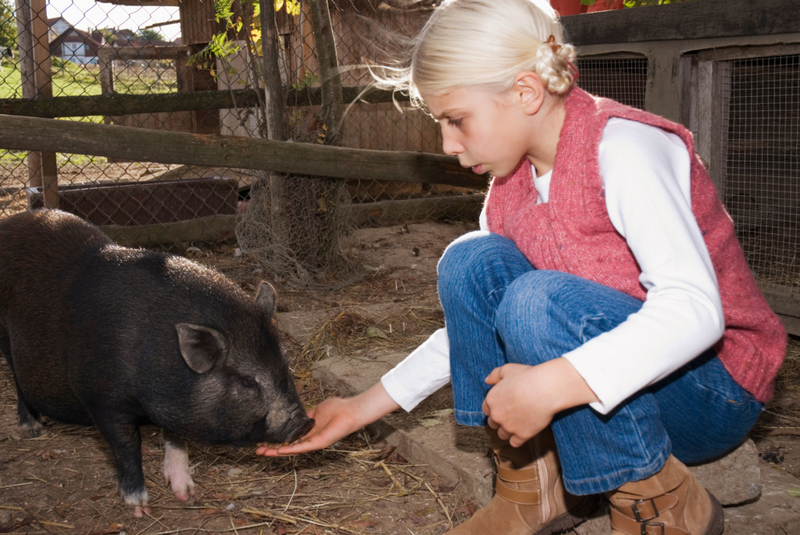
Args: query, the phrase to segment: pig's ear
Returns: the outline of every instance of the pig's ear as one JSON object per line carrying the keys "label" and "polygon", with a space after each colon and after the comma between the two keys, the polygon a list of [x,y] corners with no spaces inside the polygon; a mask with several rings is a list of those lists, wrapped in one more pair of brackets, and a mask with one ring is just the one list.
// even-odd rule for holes
{"label": "pig's ear", "polygon": [[259,287],[255,300],[257,305],[266,311],[269,315],[273,315],[275,308],[276,296],[274,288],[267,282],[262,281]]}
{"label": "pig's ear", "polygon": [[185,323],[175,324],[178,335],[180,351],[185,361],[192,370],[198,373],[205,373],[210,370],[217,361],[225,358],[228,352],[228,343],[224,336],[217,330],[202,326]]}

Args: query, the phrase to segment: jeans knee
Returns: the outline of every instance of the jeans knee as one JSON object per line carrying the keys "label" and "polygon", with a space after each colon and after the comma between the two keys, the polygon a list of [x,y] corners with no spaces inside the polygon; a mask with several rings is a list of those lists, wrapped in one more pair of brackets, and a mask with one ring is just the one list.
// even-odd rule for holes
{"label": "jeans knee", "polygon": [[533,365],[549,360],[555,356],[550,353],[557,348],[562,349],[565,328],[569,318],[565,318],[561,301],[563,297],[564,273],[553,271],[533,271],[517,279],[510,285],[497,309],[495,322],[497,330],[507,347],[510,361],[517,361],[512,355],[517,353],[520,358],[533,359],[524,363]]}
{"label": "jeans knee", "polygon": [[517,279],[510,284],[497,313],[510,319],[528,316],[544,319],[551,307],[558,302],[563,280],[565,274],[557,271],[535,270]]}
{"label": "jeans knee", "polygon": [[492,264],[501,263],[511,259],[516,255],[526,261],[512,241],[502,236],[484,231],[474,231],[460,237],[448,245],[437,265],[438,282],[440,295],[462,287],[470,281],[482,278],[484,273],[491,269]]}

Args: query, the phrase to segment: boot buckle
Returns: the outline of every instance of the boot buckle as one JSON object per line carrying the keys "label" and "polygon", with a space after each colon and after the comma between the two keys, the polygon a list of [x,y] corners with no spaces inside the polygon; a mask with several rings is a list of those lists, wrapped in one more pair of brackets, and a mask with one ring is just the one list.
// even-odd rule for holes
{"label": "boot buckle", "polygon": [[[657,507],[654,499],[650,498],[650,499],[636,501],[631,505],[631,509],[634,515],[635,519],[638,523],[646,523],[651,520],[658,517],[660,514]],[[650,514],[645,518],[643,517],[643,513],[640,513],[639,507],[649,502],[653,510],[647,512]],[[644,534],[644,530],[642,533]]]}
{"label": "boot buckle", "polygon": [[641,535],[654,535],[653,532],[648,531],[646,527],[653,527],[660,528],[660,532],[658,531],[655,532],[655,535],[665,535],[665,524],[663,523],[645,522],[641,524]]}

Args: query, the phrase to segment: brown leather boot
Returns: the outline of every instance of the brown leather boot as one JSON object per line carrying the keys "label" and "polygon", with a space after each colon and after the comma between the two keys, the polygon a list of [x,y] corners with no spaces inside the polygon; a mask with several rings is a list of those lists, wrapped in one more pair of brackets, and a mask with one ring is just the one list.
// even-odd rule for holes
{"label": "brown leather boot", "polygon": [[509,442],[499,438],[495,430],[486,427],[497,468],[496,494],[488,505],[478,511],[467,521],[447,533],[451,535],[488,535],[492,534],[513,535],[548,535],[568,529],[582,522],[596,507],[595,497],[575,497],[565,491],[561,477],[561,471],[552,430],[548,427],[519,448],[512,447]]}
{"label": "brown leather boot", "polygon": [[721,506],[714,496],[705,490],[685,465],[670,455],[661,471],[646,479],[628,483],[609,493],[611,507],[612,535],[718,535],[724,532],[724,514]]}

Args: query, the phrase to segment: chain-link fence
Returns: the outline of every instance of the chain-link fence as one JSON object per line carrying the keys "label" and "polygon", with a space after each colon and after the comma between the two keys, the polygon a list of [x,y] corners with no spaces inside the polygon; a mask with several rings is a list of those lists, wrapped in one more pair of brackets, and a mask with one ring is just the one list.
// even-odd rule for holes
{"label": "chain-link fence", "polygon": [[[273,7],[274,3],[216,0],[14,0],[0,0],[6,11],[0,45],[10,47],[14,57],[2,56],[0,98],[8,113],[139,127],[142,146],[148,143],[148,129],[257,138],[268,136],[263,87],[265,70],[256,4]],[[330,250],[331,240],[314,234],[314,228],[347,228],[331,219],[333,212],[361,225],[434,218],[476,218],[482,201],[481,191],[431,183],[365,180],[355,176],[336,182],[311,176],[288,176],[281,182],[264,172],[227,165],[214,166],[182,165],[76,154],[10,151],[0,147],[0,216],[54,202],[114,231],[125,241],[162,245],[233,238],[237,222],[260,212],[258,229],[272,228],[273,184],[280,184],[284,204],[306,219],[283,226],[295,233],[288,239],[263,237],[263,230],[245,242],[277,240],[295,250],[308,241]],[[732,215],[754,270],[761,276],[797,286],[797,161],[797,56],[778,54],[779,60],[706,61],[714,67],[709,79],[726,81],[728,89],[710,92],[706,101],[689,71],[669,79],[674,88],[657,87],[651,48],[641,53],[622,43],[615,54],[578,57],[579,87],[645,110],[658,105],[652,95],[681,94],[682,101],[695,103],[700,126],[688,124],[693,131],[703,130],[697,146],[712,146],[703,155]],[[296,142],[327,144],[331,128],[342,126],[338,143],[350,148],[439,153],[442,139],[436,123],[424,113],[385,97],[355,99],[371,81],[366,65],[391,63],[428,17],[436,0],[412,3],[370,0],[343,0],[326,2],[347,109],[341,125],[332,125],[320,107],[321,68],[309,1],[284,0],[275,16],[281,84],[284,89],[286,137]],[[259,191],[263,198],[251,200],[250,191]]]}
{"label": "chain-link fence", "polygon": [[[83,0],[18,0],[8,7],[17,28],[19,54],[5,60],[0,79],[0,99],[15,99],[13,113],[168,131],[267,138],[263,94],[264,78],[259,6],[273,7],[273,2],[177,0],[115,0],[94,3]],[[263,214],[258,229],[270,224],[269,199],[250,200],[251,191],[269,192],[267,173],[239,168],[167,164],[74,154],[11,151],[0,149],[0,217],[37,206],[59,206],[102,226],[120,241],[166,246],[179,242],[227,240],[248,210]],[[320,241],[313,228],[320,227],[320,213],[330,214],[335,203],[340,217],[359,224],[432,218],[476,218],[482,197],[473,190],[427,183],[365,180],[355,177],[335,183],[345,194],[332,192],[330,180],[286,176],[285,205],[308,216],[285,227],[295,233],[291,239],[271,238],[297,248],[304,242]],[[433,8],[427,1],[410,8],[363,0],[327,3],[346,102],[352,102],[372,80],[367,66],[391,61],[406,39],[417,32]],[[286,1],[277,5],[278,60],[286,107],[286,134],[291,141],[324,144],[331,125],[325,122],[319,103],[320,69],[308,2]],[[441,137],[436,123],[422,112],[384,97],[382,102],[350,103],[342,123],[340,144],[349,148],[441,153]],[[389,209],[387,202],[411,200],[400,209]],[[270,239],[261,234],[243,238],[249,243]],[[227,92],[227,104],[218,102],[222,91]],[[308,236],[298,236],[299,229],[306,229]]]}

